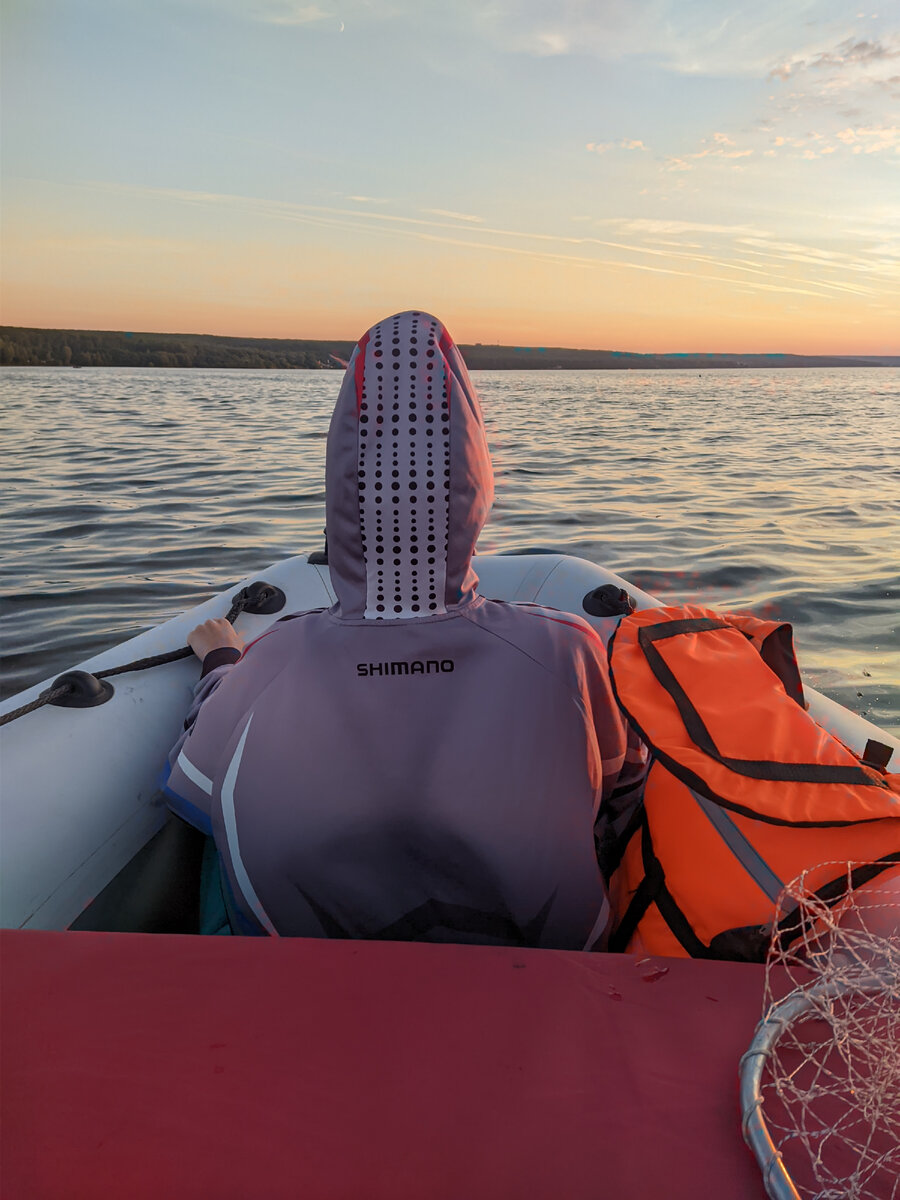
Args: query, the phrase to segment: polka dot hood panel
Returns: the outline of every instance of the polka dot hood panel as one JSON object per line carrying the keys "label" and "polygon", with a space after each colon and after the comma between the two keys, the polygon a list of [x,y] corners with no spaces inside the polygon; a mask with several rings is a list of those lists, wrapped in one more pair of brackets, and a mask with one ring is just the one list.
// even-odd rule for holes
{"label": "polka dot hood panel", "polygon": [[441,614],[472,601],[478,581],[470,560],[493,499],[493,474],[479,401],[460,353],[442,323],[424,312],[410,311],[387,318],[370,329],[355,347],[342,385],[329,431],[326,462],[328,563],[341,617],[348,620],[413,620]]}

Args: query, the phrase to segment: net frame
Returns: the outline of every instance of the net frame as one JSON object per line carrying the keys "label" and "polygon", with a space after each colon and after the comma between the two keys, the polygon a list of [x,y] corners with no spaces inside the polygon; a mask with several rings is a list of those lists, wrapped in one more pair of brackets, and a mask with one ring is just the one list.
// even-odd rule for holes
{"label": "net frame", "polygon": [[[756,1156],[770,1200],[898,1200],[900,1196],[900,889],[875,882],[856,892],[852,875],[861,863],[822,864],[804,872],[785,887],[778,899],[767,962],[763,1016],[740,1065],[740,1093],[744,1137]],[[814,890],[825,879],[840,878],[845,871],[846,889],[836,900],[824,901]],[[807,1155],[799,1165],[816,1183],[797,1182],[783,1152],[793,1161],[798,1145]],[[837,1176],[827,1160],[847,1158],[856,1163],[849,1176]],[[823,1102],[840,1113],[828,1126],[818,1114]],[[792,937],[787,944],[778,926],[791,914]],[[772,1114],[782,1110],[791,1124]]]}

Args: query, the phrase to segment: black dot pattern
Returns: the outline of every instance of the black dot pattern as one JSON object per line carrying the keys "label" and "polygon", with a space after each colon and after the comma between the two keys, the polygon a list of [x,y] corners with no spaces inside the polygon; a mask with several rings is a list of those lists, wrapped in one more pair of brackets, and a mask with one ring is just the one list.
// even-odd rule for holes
{"label": "black dot pattern", "polygon": [[367,580],[366,618],[387,620],[419,617],[445,611],[450,478],[450,377],[439,343],[443,330],[439,323],[425,314],[411,311],[386,320],[372,330],[364,351],[365,357],[359,401],[358,475],[360,525]]}

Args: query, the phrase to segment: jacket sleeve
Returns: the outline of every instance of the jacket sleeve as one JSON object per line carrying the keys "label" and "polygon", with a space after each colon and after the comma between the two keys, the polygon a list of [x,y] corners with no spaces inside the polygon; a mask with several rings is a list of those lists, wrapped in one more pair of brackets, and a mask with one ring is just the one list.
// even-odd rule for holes
{"label": "jacket sleeve", "polygon": [[642,799],[648,768],[648,750],[631,726],[626,724],[626,747],[622,767],[609,793],[604,795],[604,802],[599,816],[619,834],[625,827]]}
{"label": "jacket sleeve", "polygon": [[627,722],[616,701],[609,678],[609,671],[605,653],[598,640],[597,644],[591,642],[587,655],[587,688],[590,700],[593,723],[602,765],[601,807],[635,806],[640,797],[647,769],[647,753],[643,743]]}
{"label": "jacket sleeve", "polygon": [[625,729],[625,749],[621,767],[614,779],[608,780],[604,772],[604,790],[594,826],[594,835],[598,861],[603,876],[608,881],[621,858],[622,836],[641,806],[649,765],[649,754],[646,746],[628,723],[623,721]]}
{"label": "jacket sleeve", "polygon": [[210,759],[209,750],[201,756],[193,751],[197,748],[191,746],[191,738],[197,718],[202,708],[233,669],[239,654],[237,650],[214,650],[204,660],[202,674],[194,689],[192,703],[184,722],[183,731],[169,753],[161,782],[170,809],[177,815],[206,834],[211,835],[210,801],[215,763]]}
{"label": "jacket sleeve", "polygon": [[595,822],[595,837],[600,865],[605,874],[621,833],[641,804],[649,763],[647,747],[627,721],[616,702],[610,683],[607,660],[602,653],[592,653],[590,691],[595,730],[602,763],[602,786],[600,803]]}

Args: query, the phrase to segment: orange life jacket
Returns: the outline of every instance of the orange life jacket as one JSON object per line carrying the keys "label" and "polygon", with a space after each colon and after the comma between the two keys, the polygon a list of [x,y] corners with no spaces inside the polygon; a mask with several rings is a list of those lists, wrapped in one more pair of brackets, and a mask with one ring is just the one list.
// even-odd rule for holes
{"label": "orange life jacket", "polygon": [[[806,712],[789,625],[686,606],[643,610],[623,619],[610,645],[610,672],[618,703],[652,750],[644,800],[619,840],[619,862],[611,864],[610,895],[618,921],[609,948],[665,955],[762,960],[768,946],[776,900],[784,884],[810,868],[809,883],[826,901],[838,901],[847,889],[847,862],[879,861],[853,871],[853,888],[900,863],[900,776],[883,773],[891,750],[871,741],[861,760]],[[800,929],[790,913],[780,932],[785,945]]]}

